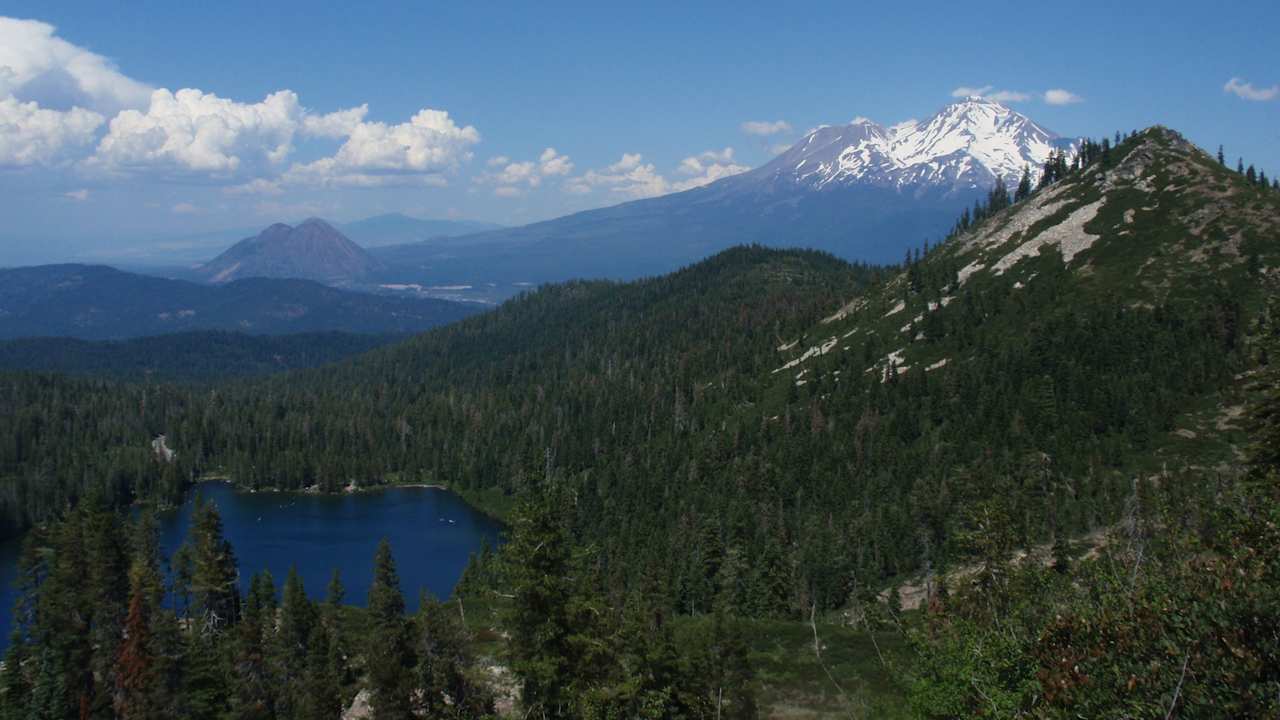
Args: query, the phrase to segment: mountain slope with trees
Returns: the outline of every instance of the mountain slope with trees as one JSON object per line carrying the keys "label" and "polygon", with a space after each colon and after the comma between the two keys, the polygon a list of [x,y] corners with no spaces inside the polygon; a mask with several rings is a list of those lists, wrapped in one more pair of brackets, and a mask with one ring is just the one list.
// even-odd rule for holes
{"label": "mountain slope with trees", "polygon": [[[827,614],[896,618],[895,602],[879,603],[880,591],[917,574],[947,578],[955,567],[979,565],[975,586],[955,588],[955,612],[919,641],[913,693],[923,714],[1055,714],[1042,698],[1088,697],[1102,715],[1124,702],[1118,666],[1096,664],[1105,689],[1053,664],[1061,649],[1094,660],[1113,638],[1095,629],[1116,627],[1164,681],[1178,664],[1251,690],[1267,687],[1275,643],[1216,632],[1200,633],[1201,651],[1157,646],[1149,638],[1188,639],[1157,615],[1168,604],[1187,609],[1188,627],[1274,627],[1275,609],[1263,591],[1234,595],[1220,617],[1198,614],[1209,583],[1238,575],[1264,591],[1274,575],[1276,543],[1265,513],[1275,476],[1240,485],[1240,436],[1230,422],[1260,394],[1251,384],[1272,362],[1280,280],[1280,193],[1222,165],[1169,130],[1156,127],[1118,140],[1084,143],[1079,157],[1051,156],[1035,189],[1029,176],[1010,196],[1001,183],[959,221],[949,240],[884,271],[855,267],[818,252],[737,248],[668,276],[633,283],[579,282],[542,288],[494,311],[339,364],[201,391],[35,375],[4,375],[0,387],[0,468],[8,530],[36,525],[82,497],[120,506],[140,498],[176,498],[200,473],[221,472],[245,488],[299,488],[409,481],[443,483],[514,521],[512,543],[470,569],[465,591],[514,595],[505,626],[526,709],[548,716],[635,716],[639,707],[696,709],[707,691],[670,679],[675,660],[662,629],[666,616],[811,619]],[[1068,539],[1126,524],[1142,537],[1174,538],[1150,544],[1155,571],[1139,596],[1149,624],[1122,618],[1124,604],[1089,611],[1089,587],[1121,589],[1126,577],[1091,584],[1089,572],[1134,572],[1132,556],[1081,567],[1078,584],[1051,584],[1036,565],[1023,573],[1005,570],[1014,550],[1051,546],[1069,569]],[[398,653],[368,675],[374,702],[408,703],[409,653]],[[1228,516],[1190,513],[1131,522],[1150,490],[1168,507],[1232,501]],[[408,643],[392,593],[378,612],[385,653]],[[1157,546],[1177,539],[1216,570],[1177,575],[1179,554]],[[1142,684],[1138,666],[1124,666],[1148,715],[1167,687]],[[1172,701],[1214,707],[1194,677]],[[174,462],[157,462],[149,440],[162,432],[179,455]],[[994,647],[1007,664],[965,665],[977,647]],[[1010,635],[994,607],[1019,611],[1018,632]],[[1044,604],[1045,587],[1072,596],[1057,607]],[[1260,696],[1240,712],[1264,715],[1270,701]],[[1205,411],[1217,417],[1193,431],[1184,424]],[[1260,439],[1275,434],[1264,403]],[[1063,629],[1059,645],[1043,633]]]}
{"label": "mountain slope with trees", "polygon": [[62,374],[136,380],[214,381],[313,367],[341,360],[399,340],[402,336],[328,332],[262,336],[230,332],[209,331],[177,333],[118,341],[89,341],[72,338],[30,338],[0,341],[0,369],[53,372]]}

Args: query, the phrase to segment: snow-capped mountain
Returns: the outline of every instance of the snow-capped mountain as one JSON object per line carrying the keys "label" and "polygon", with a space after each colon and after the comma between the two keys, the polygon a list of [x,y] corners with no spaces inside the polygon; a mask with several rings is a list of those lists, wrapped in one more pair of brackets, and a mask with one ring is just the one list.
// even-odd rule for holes
{"label": "snow-capped mountain", "polygon": [[819,190],[858,185],[906,190],[919,194],[940,193],[945,196],[990,188],[998,175],[1012,186],[1019,180],[1024,168],[1029,168],[1034,180],[1052,150],[1063,149],[1073,153],[1076,142],[1049,131],[1018,112],[990,100],[972,97],[950,104],[926,121],[913,120],[886,127],[863,118],[845,126],[826,126],[815,130],[768,164],[746,174],[743,179],[774,186],[789,184]]}
{"label": "snow-capped mountain", "polygon": [[460,238],[453,246],[411,245],[377,249],[376,253],[389,267],[407,268],[396,282],[473,283],[502,281],[535,283],[585,277],[627,278],[664,273],[739,243],[758,243],[772,246],[818,248],[851,260],[879,263],[900,261],[905,250],[943,239],[962,211],[989,191],[998,175],[1014,188],[1026,166],[1035,180],[1053,148],[1072,151],[1076,142],[1059,136],[1009,108],[981,98],[967,98],[948,105],[929,119],[884,126],[867,120],[815,129],[786,151],[759,168],[683,192],[583,212],[543,222]]}

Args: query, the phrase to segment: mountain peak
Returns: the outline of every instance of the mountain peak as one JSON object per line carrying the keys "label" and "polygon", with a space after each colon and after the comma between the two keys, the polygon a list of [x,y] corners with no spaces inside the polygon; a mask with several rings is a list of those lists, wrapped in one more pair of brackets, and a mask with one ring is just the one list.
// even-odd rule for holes
{"label": "mountain peak", "polygon": [[1053,149],[1073,149],[1074,141],[1066,140],[999,102],[978,96],[970,96],[951,102],[925,121],[910,120],[886,127],[862,117],[845,126],[829,126],[817,128],[769,164],[747,175],[773,183],[786,182],[814,189],[858,185],[891,188],[916,195],[934,193],[949,196],[988,189],[999,176],[1007,183],[1016,183],[1025,168],[1030,168],[1034,178]]}
{"label": "mountain peak", "polygon": [[221,283],[251,277],[290,278],[306,279],[340,285],[362,280],[375,271],[382,269],[382,264],[323,219],[311,217],[294,227],[281,223],[273,224],[254,237],[243,240],[200,268],[199,272],[210,282]]}

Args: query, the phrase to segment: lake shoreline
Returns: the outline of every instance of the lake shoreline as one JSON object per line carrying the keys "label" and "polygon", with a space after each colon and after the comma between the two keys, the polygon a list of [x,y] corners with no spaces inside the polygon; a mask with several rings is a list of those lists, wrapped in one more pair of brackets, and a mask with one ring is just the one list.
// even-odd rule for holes
{"label": "lake shoreline", "polygon": [[462,492],[442,483],[400,482],[366,485],[351,483],[343,487],[341,491],[323,491],[318,484],[299,489],[263,488],[245,488],[240,486],[228,475],[218,473],[205,475],[195,479],[192,489],[196,490],[201,483],[224,483],[230,485],[235,491],[250,494],[267,493],[340,496],[346,494],[358,494],[398,488],[413,488],[439,490],[447,492],[463,501],[470,508],[505,527],[509,524],[504,513],[493,503],[485,502],[473,493]]}

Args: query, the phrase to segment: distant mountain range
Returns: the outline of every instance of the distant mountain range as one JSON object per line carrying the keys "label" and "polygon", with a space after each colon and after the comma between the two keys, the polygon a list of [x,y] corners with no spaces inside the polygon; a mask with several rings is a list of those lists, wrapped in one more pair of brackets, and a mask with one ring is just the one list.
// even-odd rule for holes
{"label": "distant mountain range", "polygon": [[92,340],[125,338],[192,330],[233,330],[255,334],[339,331],[380,334],[415,333],[477,313],[478,307],[428,298],[394,298],[341,290],[306,280],[253,278],[213,286],[128,273],[104,266],[53,265],[0,270],[0,339],[42,336],[73,337]]}
{"label": "distant mountain range", "polygon": [[1052,149],[1070,150],[1076,145],[1001,104],[979,98],[967,98],[947,106],[928,120],[903,123],[887,128],[863,119],[845,126],[817,128],[763,167],[684,192],[583,212],[541,223],[461,237],[445,242],[381,248],[373,252],[395,277],[440,282],[544,282],[580,277],[629,278],[666,272],[739,243],[759,243],[776,247],[813,247],[853,260],[884,262],[900,260],[905,250],[942,238],[962,209],[989,190],[998,175],[1013,185],[1026,167],[1035,179]]}
{"label": "distant mountain range", "polygon": [[314,217],[295,226],[279,223],[239,242],[214,259],[191,270],[172,268],[166,274],[209,284],[253,277],[302,278],[337,286],[392,293],[493,302],[538,284],[577,278],[629,279],[665,273],[739,244],[756,243],[779,248],[817,248],[849,260],[877,263],[896,262],[910,249],[941,240],[961,211],[987,192],[998,177],[1013,187],[1024,171],[1035,179],[1052,151],[1074,152],[1078,142],[1051,132],[1018,112],[986,99],[973,97],[950,104],[928,119],[884,126],[862,118],[847,125],[818,127],[764,166],[689,191],[592,210],[521,227],[504,228],[468,221],[420,220],[392,213],[338,226]]}

